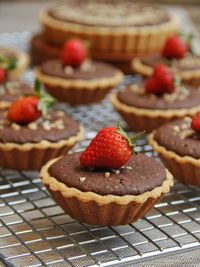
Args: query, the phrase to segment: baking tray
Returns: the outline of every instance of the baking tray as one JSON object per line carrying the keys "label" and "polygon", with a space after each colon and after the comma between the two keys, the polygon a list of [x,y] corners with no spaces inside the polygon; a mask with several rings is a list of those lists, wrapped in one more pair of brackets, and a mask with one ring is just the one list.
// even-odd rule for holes
{"label": "baking tray", "polygon": [[[130,263],[135,264],[154,257],[166,255],[200,247],[200,189],[176,183],[171,192],[142,219],[130,225],[113,227],[102,227],[80,223],[69,217],[51,198],[41,183],[37,172],[16,172],[0,168],[0,257],[7,266],[71,266],[75,267],[92,266],[126,266]],[[86,128],[86,135],[84,140],[74,148],[75,151],[82,150],[99,129],[110,124],[115,124],[120,119],[106,99],[102,103],[85,107],[81,106],[73,108],[61,103],[58,107],[74,118],[80,121]],[[5,44],[25,50],[31,35],[28,31],[23,33],[5,34],[0,34],[0,44]],[[144,138],[137,142],[137,152],[143,152],[150,156],[157,157]],[[126,84],[138,80],[138,76],[127,76],[124,82]],[[25,73],[24,79],[33,82],[33,74],[30,70]]]}

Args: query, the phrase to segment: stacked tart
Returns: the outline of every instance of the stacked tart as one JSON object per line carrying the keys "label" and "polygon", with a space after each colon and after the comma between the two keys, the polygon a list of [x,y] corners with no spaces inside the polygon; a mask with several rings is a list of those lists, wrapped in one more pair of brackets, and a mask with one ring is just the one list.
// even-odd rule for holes
{"label": "stacked tart", "polygon": [[62,50],[61,57],[60,59],[54,59],[43,62],[40,66],[36,68],[36,76],[44,85],[51,95],[53,95],[57,100],[66,102],[72,105],[81,104],[87,104],[101,101],[109,91],[123,80],[123,73],[116,68],[106,63],[90,60],[87,56],[87,51],[82,41],[76,39],[72,39],[66,42]]}
{"label": "stacked tart", "polygon": [[51,111],[47,112],[47,108],[53,103],[53,99],[41,91],[40,91],[38,86],[36,86],[36,93],[28,96],[21,97],[12,103],[8,110],[0,110],[0,166],[11,169],[24,170],[39,170],[43,164],[53,157],[58,156],[67,151],[77,142],[83,137],[83,130],[78,123],[73,120],[60,111]]}
{"label": "stacked tart", "polygon": [[29,63],[29,56],[23,52],[20,52],[10,48],[0,47],[0,81],[1,83],[2,79],[11,80],[19,80],[27,67]]}
{"label": "stacked tart", "polygon": [[151,134],[149,136],[149,141],[152,146],[158,154],[161,159],[166,166],[178,180],[186,184],[190,184],[200,186],[200,113],[192,118],[186,117],[180,120],[175,121],[165,125],[161,127]]}
{"label": "stacked tart", "polygon": [[133,71],[147,77],[152,75],[154,66],[161,63],[167,63],[168,66],[179,74],[183,82],[191,85],[197,88],[200,84],[200,56],[194,54],[191,46],[190,42],[183,41],[179,36],[172,36],[167,39],[163,49],[162,53],[153,54],[151,55],[145,56],[141,58],[137,58],[133,59],[132,63],[131,63]]}
{"label": "stacked tart", "polygon": [[134,141],[135,137],[129,138],[127,134],[121,128],[111,127],[106,127],[99,132],[84,152],[70,154],[49,161],[41,170],[40,176],[43,183],[60,206],[73,218],[81,222],[99,225],[118,225],[131,223],[144,216],[163,195],[168,192],[173,184],[173,180],[171,174],[166,170],[162,164],[142,154],[133,154]]}
{"label": "stacked tart", "polygon": [[135,130],[145,130],[150,132],[163,124],[176,119],[194,115],[200,111],[200,89],[195,89],[192,87],[181,82],[180,77],[175,75],[163,64],[159,64],[154,67],[153,75],[148,80],[142,80],[140,84],[134,84],[129,86],[123,90],[111,95],[111,101],[114,107],[120,114],[131,128]]}

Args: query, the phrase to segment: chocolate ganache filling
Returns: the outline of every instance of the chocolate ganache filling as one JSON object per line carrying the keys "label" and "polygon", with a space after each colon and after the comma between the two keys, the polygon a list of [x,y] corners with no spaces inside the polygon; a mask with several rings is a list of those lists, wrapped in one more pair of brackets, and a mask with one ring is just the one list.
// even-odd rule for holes
{"label": "chocolate ganache filling", "polygon": [[79,123],[65,115],[60,116],[60,112],[53,111],[49,112],[46,119],[41,118],[37,121],[33,122],[36,128],[34,128],[29,125],[16,125],[4,119],[5,111],[0,111],[0,143],[8,143],[8,142],[20,144],[31,143],[37,143],[45,140],[52,142],[57,142],[61,140],[66,139],[77,134],[79,130]]}
{"label": "chocolate ganache filling", "polygon": [[120,102],[127,105],[131,107],[135,107],[145,109],[149,109],[153,110],[157,109],[161,110],[172,109],[179,109],[190,108],[195,107],[200,105],[200,89],[195,89],[191,88],[188,86],[184,86],[183,90],[180,87],[179,93],[175,92],[172,94],[164,94],[159,96],[155,94],[152,94],[144,93],[144,85],[140,84],[142,85],[134,85],[134,88],[139,89],[137,90],[133,90],[132,91],[133,87],[131,86],[127,88],[122,91],[118,92],[117,96]]}
{"label": "chocolate ganache filling", "polygon": [[42,73],[53,77],[57,77],[65,79],[71,79],[75,80],[79,79],[84,80],[89,80],[102,78],[111,77],[115,75],[117,71],[118,70],[114,67],[108,64],[100,62],[94,62],[90,63],[92,64],[89,70],[85,71],[83,70],[79,67],[73,69],[72,73],[67,72],[59,59],[52,59],[54,60],[49,60],[41,64],[40,69]]}
{"label": "chocolate ganache filling", "polygon": [[181,119],[183,120],[178,120],[167,124],[160,127],[155,133],[154,138],[157,142],[159,145],[164,147],[168,150],[172,151],[181,156],[188,156],[192,157],[196,159],[200,159],[200,133],[196,133],[192,131],[190,125],[190,120],[188,124],[187,120]]}
{"label": "chocolate ganache filling", "polygon": [[101,195],[109,195],[109,194],[121,196],[126,195],[139,195],[145,192],[153,190],[156,187],[161,186],[163,182],[166,178],[166,172],[164,166],[160,162],[153,160],[153,159],[142,154],[133,155],[132,157],[126,165],[119,169],[119,173],[113,170],[110,171],[110,176],[108,177],[104,174],[109,170],[89,170],[82,167],[79,162],[80,153],[74,153],[62,157],[50,166],[49,171],[50,176],[55,177],[59,181],[65,184],[69,187],[73,187],[85,192],[91,191]]}
{"label": "chocolate ganache filling", "polygon": [[9,82],[8,84],[7,82],[6,89],[2,84],[0,87],[0,102],[3,101],[7,101],[11,102],[15,100],[21,96],[25,95],[29,95],[33,93],[34,89],[27,84],[15,82]]}

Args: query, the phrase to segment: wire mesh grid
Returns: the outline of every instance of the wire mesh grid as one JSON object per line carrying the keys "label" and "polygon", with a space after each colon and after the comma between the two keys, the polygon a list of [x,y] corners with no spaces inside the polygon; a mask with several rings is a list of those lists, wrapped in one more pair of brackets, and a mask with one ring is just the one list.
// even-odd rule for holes
{"label": "wire mesh grid", "polygon": [[[40,181],[36,172],[16,172],[8,170],[0,169],[0,257],[10,266],[71,266],[75,267],[92,266],[110,266],[125,265],[131,262],[141,261],[152,256],[168,254],[172,252],[182,251],[187,248],[194,248],[200,246],[200,189],[176,183],[172,191],[141,220],[129,225],[113,227],[101,227],[77,222],[68,216],[50,197]],[[68,114],[81,122],[87,130],[85,139],[73,149],[81,150],[87,145],[98,129],[106,125],[114,123],[120,119],[108,102],[105,100],[100,104],[84,107],[71,108],[63,104],[58,107],[65,110]],[[29,39],[30,33],[15,34],[12,40],[9,35],[0,35],[0,44],[6,40],[18,47],[18,41],[22,44]],[[137,150],[151,156],[155,156],[145,138],[137,141]],[[32,71],[28,71],[25,76],[25,80],[33,81]],[[129,83],[131,79],[138,79],[134,77],[127,77],[125,81]]]}

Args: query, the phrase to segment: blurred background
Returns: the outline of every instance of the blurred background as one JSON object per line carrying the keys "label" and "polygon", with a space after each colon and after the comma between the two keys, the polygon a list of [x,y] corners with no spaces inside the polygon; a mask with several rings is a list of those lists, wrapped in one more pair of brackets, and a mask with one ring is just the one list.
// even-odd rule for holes
{"label": "blurred background", "polygon": [[[39,28],[39,24],[37,20],[38,13],[40,9],[45,7],[51,4],[54,4],[59,1],[47,0],[0,0],[0,16],[1,20],[0,27],[0,32],[12,32],[19,31],[17,32],[26,31],[37,31]],[[162,0],[158,1],[152,0],[146,0],[145,2],[149,2],[160,3],[176,7],[182,7],[187,10],[192,21],[200,33],[200,0]]]}

